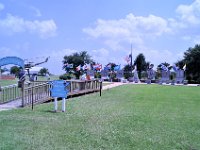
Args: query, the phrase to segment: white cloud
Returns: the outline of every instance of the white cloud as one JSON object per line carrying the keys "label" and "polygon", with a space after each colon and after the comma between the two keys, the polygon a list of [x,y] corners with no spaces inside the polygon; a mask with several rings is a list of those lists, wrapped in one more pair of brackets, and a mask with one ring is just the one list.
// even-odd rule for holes
{"label": "white cloud", "polygon": [[116,47],[116,42],[111,42],[112,39],[112,41],[123,42],[129,42],[130,44],[130,41],[137,44],[142,44],[144,40],[144,38],[152,38],[158,37],[166,33],[170,33],[171,31],[169,27],[168,26],[168,21],[160,17],[152,15],[146,16],[148,17],[139,16],[135,16],[132,14],[128,14],[124,19],[114,20],[106,20],[98,19],[94,28],[90,27],[83,29],[83,33],[84,32],[91,36],[95,38],[102,38],[106,39],[106,43],[112,43],[111,45],[115,44]]}
{"label": "white cloud", "polygon": [[28,32],[32,34],[36,34],[40,36],[42,38],[46,38],[51,37],[56,35],[57,26],[56,25],[54,21],[55,20],[45,20],[41,21],[35,20],[34,21],[24,20],[23,18],[16,16],[14,16],[10,14],[8,14],[6,18],[0,20],[0,31],[3,32],[5,33],[3,34],[7,34],[11,35],[15,33],[26,32]]}
{"label": "white cloud", "polygon": [[[127,45],[133,44],[135,49],[134,54],[135,55],[142,53],[146,56],[146,61],[151,61],[156,65],[163,62],[173,63],[183,58],[183,52],[180,52],[178,46],[175,46],[171,51],[170,40],[175,39],[179,41],[187,42],[189,46],[189,44],[195,44],[200,43],[199,31],[200,19],[200,0],[195,0],[192,4],[188,5],[179,5],[176,10],[176,18],[163,18],[158,16],[152,15],[146,16],[136,16],[131,13],[125,17],[121,19],[112,20],[108,20],[98,19],[94,25],[83,29],[83,32],[87,34],[91,37],[103,43],[103,47],[110,47],[109,51],[113,53],[107,57],[102,55],[102,58],[117,57],[117,55],[127,52]],[[159,43],[162,40],[166,40],[167,45],[158,43],[157,44],[157,39]],[[162,47],[156,50],[152,47]],[[177,48],[177,52],[173,50]],[[124,60],[120,58],[116,60]],[[106,61],[102,59],[102,63]],[[101,59],[98,56],[97,59]],[[153,45],[158,44],[158,46]]]}
{"label": "white cloud", "polygon": [[111,58],[109,57],[110,53],[107,49],[103,48],[99,49],[93,50],[90,52],[90,54],[93,60],[94,59],[96,62],[105,64],[106,63],[110,60],[107,60]]}
{"label": "white cloud", "polygon": [[196,25],[200,24],[200,0],[196,0],[190,5],[182,5],[178,6],[178,9],[177,7],[176,11],[180,16],[182,21],[187,23]]}
{"label": "white cloud", "polygon": [[1,2],[0,4],[0,10],[1,12],[4,8],[4,6]]}
{"label": "white cloud", "polygon": [[199,44],[200,42],[200,36],[196,36],[193,41],[194,44]]}

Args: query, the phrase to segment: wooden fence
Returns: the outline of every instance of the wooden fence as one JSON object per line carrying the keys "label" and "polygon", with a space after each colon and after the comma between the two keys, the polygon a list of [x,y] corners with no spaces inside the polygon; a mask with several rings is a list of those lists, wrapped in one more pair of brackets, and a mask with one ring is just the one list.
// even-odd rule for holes
{"label": "wooden fence", "polygon": [[[18,88],[18,86],[16,85],[9,86],[3,87],[1,92],[0,93],[0,104],[3,103],[18,99],[21,99],[22,101],[22,107],[33,105],[38,103],[42,103],[44,102],[52,99],[50,95],[50,92],[51,84],[48,83],[50,82],[38,81],[36,82],[30,82],[29,84],[25,84],[22,88]],[[69,85],[67,88],[69,92],[68,95],[70,97],[77,95],[100,91],[102,87],[102,82],[101,82],[98,80],[81,81],[79,80],[68,80],[66,81],[71,83]]]}
{"label": "wooden fence", "polygon": [[50,100],[50,84],[49,84],[46,82],[40,82],[42,83],[35,82],[37,83],[33,82],[28,86],[25,86],[23,90],[22,91],[22,107],[23,107],[39,103],[42,103],[46,101]]}

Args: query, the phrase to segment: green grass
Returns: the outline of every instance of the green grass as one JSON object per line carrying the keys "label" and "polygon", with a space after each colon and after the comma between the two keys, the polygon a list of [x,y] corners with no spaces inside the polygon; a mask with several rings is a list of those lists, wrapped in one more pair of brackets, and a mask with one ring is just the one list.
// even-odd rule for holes
{"label": "green grass", "polygon": [[18,79],[17,81],[17,79],[11,80],[1,80],[0,78],[0,86],[3,86],[1,87],[10,85],[14,84],[17,84]]}
{"label": "green grass", "polygon": [[[1,80],[0,78],[0,86],[3,86],[1,87],[6,86],[14,84],[17,84],[18,82],[18,78],[17,78],[13,80]],[[47,78],[42,76],[38,76],[38,81],[47,81]],[[50,76],[50,80],[58,80],[59,78],[59,76]],[[26,80],[28,80],[28,77],[26,77]]]}
{"label": "green grass", "polygon": [[150,85],[127,85],[103,91],[101,98],[98,93],[87,95],[70,99],[67,103],[67,113],[53,113],[53,103],[44,104],[35,106],[32,112],[30,108],[25,108],[14,110],[0,112],[0,149],[7,150],[11,149],[20,150],[36,149],[39,150],[43,149],[47,150],[64,149],[74,150],[87,149],[93,150],[97,149],[116,150],[145,150],[176,150],[200,150],[200,87],[194,87],[170,86]]}

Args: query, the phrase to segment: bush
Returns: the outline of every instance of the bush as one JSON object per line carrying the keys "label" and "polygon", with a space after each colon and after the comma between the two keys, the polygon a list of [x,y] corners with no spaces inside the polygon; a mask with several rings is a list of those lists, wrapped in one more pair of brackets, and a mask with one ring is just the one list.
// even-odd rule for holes
{"label": "bush", "polygon": [[59,79],[64,80],[69,80],[73,77],[69,74],[64,74],[62,75],[61,76],[60,74]]}
{"label": "bush", "polygon": [[127,79],[133,77],[133,74],[130,70],[129,72],[127,71],[125,72],[124,73],[124,78]]}
{"label": "bush", "polygon": [[96,72],[94,76],[94,78],[99,78],[100,80],[101,76],[100,72]]}

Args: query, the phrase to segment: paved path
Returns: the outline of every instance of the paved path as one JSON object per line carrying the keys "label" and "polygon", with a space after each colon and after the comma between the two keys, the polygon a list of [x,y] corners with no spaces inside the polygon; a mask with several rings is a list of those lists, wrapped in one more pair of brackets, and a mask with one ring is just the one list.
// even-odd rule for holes
{"label": "paved path", "polygon": [[[103,86],[103,90],[109,89],[115,87],[120,86],[125,84],[129,84],[128,83],[114,82],[113,83]],[[110,82],[109,81],[109,83],[110,83]]]}
{"label": "paved path", "polygon": [[22,102],[20,101],[22,100],[17,100],[13,101],[3,104],[0,105],[0,111],[14,109],[21,107]]}

